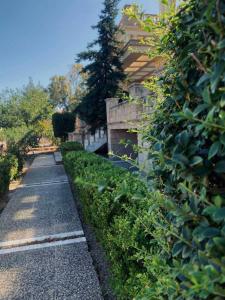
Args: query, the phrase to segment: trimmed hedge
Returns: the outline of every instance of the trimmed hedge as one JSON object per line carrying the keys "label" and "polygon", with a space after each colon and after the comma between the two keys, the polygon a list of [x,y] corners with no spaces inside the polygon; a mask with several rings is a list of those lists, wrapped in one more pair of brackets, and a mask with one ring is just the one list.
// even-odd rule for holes
{"label": "trimmed hedge", "polygon": [[68,132],[73,132],[75,128],[74,129],[75,123],[75,118],[73,113],[69,112],[65,112],[61,113],[57,112],[52,115],[52,122],[54,134],[55,138],[61,138],[64,142],[68,135]]}
{"label": "trimmed hedge", "polygon": [[83,150],[83,148],[82,144],[81,144],[78,142],[71,141],[67,141],[67,142],[62,143],[60,147],[61,152],[64,153],[68,152],[69,151],[78,151]]}
{"label": "trimmed hedge", "polygon": [[4,156],[0,156],[0,196],[1,196],[8,190],[9,184],[11,180],[15,179],[18,174],[18,160],[16,156],[14,155],[8,155]]}
{"label": "trimmed hedge", "polygon": [[[108,161],[94,154],[81,151],[67,153],[64,157],[65,168],[72,178],[75,184],[78,195],[83,207],[83,211],[86,221],[92,224],[96,232],[97,237],[105,249],[111,265],[113,287],[119,299],[144,299],[143,296],[147,290],[154,295],[160,290],[160,295],[168,295],[170,290],[176,289],[176,283],[171,275],[170,268],[167,261],[171,254],[170,240],[166,234],[172,230],[172,226],[167,223],[163,216],[161,205],[163,197],[159,192],[149,193],[145,184],[139,178],[125,170],[114,166]],[[159,282],[164,282],[163,289],[159,284]]]}

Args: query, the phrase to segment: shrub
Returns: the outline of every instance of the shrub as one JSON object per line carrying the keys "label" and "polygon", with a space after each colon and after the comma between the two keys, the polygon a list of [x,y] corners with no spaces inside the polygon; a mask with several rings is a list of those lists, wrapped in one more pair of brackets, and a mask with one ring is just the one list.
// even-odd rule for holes
{"label": "shrub", "polygon": [[66,112],[60,113],[57,112],[52,115],[52,123],[53,127],[54,135],[56,138],[60,138],[63,140],[65,140],[67,138],[68,134],[68,132],[72,132],[74,131],[75,123],[75,118],[74,114],[70,112]]}
{"label": "shrub", "polygon": [[10,180],[10,171],[8,162],[5,157],[0,157],[0,196],[2,196],[8,189],[9,184]]}
{"label": "shrub", "polygon": [[[64,157],[65,168],[74,181],[78,195],[83,207],[84,216],[87,222],[91,222],[96,232],[98,238],[105,249],[111,265],[112,275],[112,283],[119,299],[142,299],[148,289],[148,294],[160,295],[164,299],[171,293],[177,290],[177,285],[170,270],[170,266],[167,262],[171,256],[170,233],[173,230],[164,217],[161,207],[164,197],[159,192],[149,193],[145,184],[139,178],[125,170],[114,166],[108,161],[94,154],[81,151],[67,153]],[[147,299],[157,299],[153,297]]]}
{"label": "shrub", "polygon": [[171,199],[170,203],[165,203],[165,208],[168,212],[167,216],[176,228],[177,234],[174,238],[173,255],[173,271],[179,284],[179,299],[225,299],[224,283],[225,273],[225,162],[225,61],[224,57],[225,47],[224,29],[225,25],[225,2],[212,0],[206,2],[201,0],[191,0],[184,3],[174,18],[170,19],[170,26],[162,41],[162,49],[164,53],[169,53],[171,58],[159,83],[163,91],[164,99],[151,118],[149,128],[142,133],[151,144],[149,151],[152,159],[152,172],[159,189]]}
{"label": "shrub", "polygon": [[65,142],[61,144],[60,149],[63,154],[69,151],[78,151],[83,150],[83,148],[82,144],[79,143],[79,142],[67,141],[69,142]]}
{"label": "shrub", "polygon": [[8,155],[4,156],[0,156],[0,196],[4,194],[8,189],[10,181],[14,179],[15,179],[18,174],[18,160],[16,156],[12,155]]}
{"label": "shrub", "polygon": [[22,171],[24,163],[25,156],[26,154],[20,149],[19,145],[15,143],[10,143],[8,147],[8,151],[9,155],[11,155],[16,156],[16,157],[18,161],[18,172]]}
{"label": "shrub", "polygon": [[9,168],[9,175],[10,181],[14,179],[18,176],[19,170],[19,166],[18,159],[15,155],[9,154],[8,154],[6,158]]}

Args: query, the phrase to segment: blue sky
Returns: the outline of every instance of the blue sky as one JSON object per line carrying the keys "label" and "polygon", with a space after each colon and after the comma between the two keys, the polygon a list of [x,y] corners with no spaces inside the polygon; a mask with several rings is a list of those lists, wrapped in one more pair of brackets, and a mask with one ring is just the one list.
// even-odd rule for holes
{"label": "blue sky", "polygon": [[[0,89],[20,87],[27,83],[29,77],[33,78],[35,82],[39,82],[46,87],[50,77],[56,74],[65,74],[68,70],[70,65],[73,64],[77,53],[81,51],[85,50],[87,43],[91,42],[95,37],[96,33],[91,29],[91,25],[96,25],[102,5],[102,0],[0,0]],[[158,13],[158,4],[157,0],[137,0],[136,3],[142,4],[146,12],[153,13]],[[120,6],[134,2],[131,0],[121,0]]]}

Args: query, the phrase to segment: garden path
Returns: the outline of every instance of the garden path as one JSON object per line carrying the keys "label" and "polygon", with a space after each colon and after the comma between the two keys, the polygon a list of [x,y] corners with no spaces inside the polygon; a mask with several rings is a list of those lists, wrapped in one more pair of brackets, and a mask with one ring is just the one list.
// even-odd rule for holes
{"label": "garden path", "polygon": [[13,299],[22,300],[64,300],[71,299],[94,300],[102,299],[98,280],[87,245],[68,181],[63,165],[57,165],[52,154],[45,155],[43,154],[36,157],[21,184],[10,196],[10,201],[0,217],[0,300],[9,300]]}

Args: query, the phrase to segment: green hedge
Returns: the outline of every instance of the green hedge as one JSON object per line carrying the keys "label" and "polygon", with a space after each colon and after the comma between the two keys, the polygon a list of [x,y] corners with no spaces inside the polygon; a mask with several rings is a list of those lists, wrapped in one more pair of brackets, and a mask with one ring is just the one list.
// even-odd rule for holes
{"label": "green hedge", "polygon": [[164,192],[171,200],[168,216],[176,227],[177,235],[174,241],[173,253],[173,263],[178,269],[176,278],[180,284],[179,299],[225,299],[225,156],[225,15],[225,1],[207,0],[191,0],[183,2],[182,7],[170,21],[168,30],[165,30],[166,34],[162,39],[162,52],[171,55],[163,75],[157,84],[162,88],[163,96],[161,103],[150,117],[149,126],[142,135],[152,144],[149,150],[152,163],[151,174],[154,178],[158,188]]}
{"label": "green hedge", "polygon": [[14,155],[8,155],[4,156],[0,156],[0,196],[4,194],[8,189],[10,181],[14,179],[15,179],[18,174],[18,160],[16,156]]}
{"label": "green hedge", "polygon": [[60,149],[62,153],[65,153],[69,151],[78,151],[83,150],[83,148],[82,144],[78,143],[80,142],[67,141],[69,142],[65,142],[61,144]]}
{"label": "green hedge", "polygon": [[[171,231],[172,226],[164,219],[161,207],[161,204],[164,199],[159,192],[149,193],[145,184],[136,177],[125,170],[114,166],[108,161],[96,155],[82,151],[70,152],[64,155],[64,163],[67,171],[74,181],[78,195],[83,207],[84,216],[88,222],[92,224],[99,240],[105,249],[111,265],[114,289],[119,299],[144,299],[143,296],[147,289],[149,294],[156,295],[157,293],[165,296],[169,294],[171,290],[177,289],[176,284],[171,274],[169,264],[167,264],[171,252],[170,239],[166,233]],[[163,282],[163,288],[158,282]]]}

